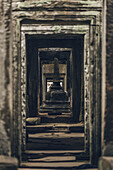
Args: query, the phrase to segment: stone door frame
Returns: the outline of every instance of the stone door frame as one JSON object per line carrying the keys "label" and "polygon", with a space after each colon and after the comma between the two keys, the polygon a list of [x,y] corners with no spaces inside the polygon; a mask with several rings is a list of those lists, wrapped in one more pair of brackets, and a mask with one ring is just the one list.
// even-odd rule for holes
{"label": "stone door frame", "polygon": [[[13,34],[13,45],[12,49],[13,55],[12,61],[13,89],[13,114],[12,112],[14,122],[13,126],[14,130],[13,141],[15,142],[15,146],[12,147],[12,151],[15,155],[16,152],[21,159],[21,154],[25,151],[26,147],[26,47],[26,35],[31,35],[62,34],[84,35],[84,108],[85,144],[85,152],[90,155],[91,162],[93,161],[93,157],[97,156],[98,157],[100,153],[100,149],[101,117],[101,55],[101,19],[102,3],[99,1],[90,1],[70,2],[64,1],[62,6],[62,1],[54,1],[52,4],[52,1],[46,2],[38,1],[40,2],[20,2],[15,5],[14,3],[12,12]],[[50,24],[53,20],[54,25]],[[34,21],[33,25],[30,21]],[[65,12],[63,11],[65,5]],[[16,146],[18,147],[16,151]],[[41,13],[40,8],[42,11]]]}

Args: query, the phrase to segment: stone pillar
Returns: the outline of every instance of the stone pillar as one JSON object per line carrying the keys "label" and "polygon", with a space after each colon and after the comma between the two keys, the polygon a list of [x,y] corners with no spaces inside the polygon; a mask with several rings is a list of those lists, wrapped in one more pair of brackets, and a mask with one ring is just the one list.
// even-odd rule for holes
{"label": "stone pillar", "polygon": [[12,108],[12,98],[11,93],[12,95],[11,88],[12,90],[11,81],[11,0],[0,0],[0,169],[3,170],[3,169],[6,170],[10,169],[12,170],[16,170],[18,165],[18,162],[16,158],[11,158],[11,124],[10,124]]}
{"label": "stone pillar", "polygon": [[[2,148],[2,144],[4,145],[3,147],[5,150],[4,152],[3,149],[2,149],[0,154],[4,154],[6,155],[11,154],[11,149],[10,144],[11,146],[10,139],[10,116],[11,112],[10,97],[11,92],[10,90],[11,86],[10,73],[9,74],[10,66],[10,15],[11,9],[10,11],[11,6],[11,2],[9,1],[0,0],[0,123],[1,128],[0,129],[1,134],[0,137],[0,144]],[[5,142],[3,141],[4,139],[5,141]]]}

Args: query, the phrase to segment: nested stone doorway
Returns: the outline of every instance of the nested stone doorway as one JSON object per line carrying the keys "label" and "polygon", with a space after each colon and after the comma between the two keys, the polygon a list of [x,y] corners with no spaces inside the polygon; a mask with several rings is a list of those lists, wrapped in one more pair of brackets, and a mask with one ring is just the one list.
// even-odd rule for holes
{"label": "nested stone doorway", "polygon": [[[27,64],[26,60],[28,55],[28,46],[30,52],[29,56],[34,56],[39,59],[38,56],[38,48],[50,48],[53,46],[55,48],[73,48],[68,46],[73,43],[65,42],[72,37],[80,36],[84,36],[83,49],[83,70],[84,75],[81,74],[84,80],[84,95],[82,99],[84,104],[84,115],[85,137],[85,152],[90,153],[90,159],[93,163],[96,156],[97,160],[100,155],[101,145],[101,61],[102,57],[101,50],[102,42],[101,44],[102,32],[101,24],[102,18],[102,5],[101,1],[93,1],[67,2],[55,1],[55,3],[51,2],[40,1],[31,3],[30,1],[28,2],[20,2],[13,8],[12,13],[13,35],[13,39],[12,46],[13,44],[12,53],[13,53],[12,60],[13,90],[13,102],[12,100],[13,107],[13,111],[12,116],[14,120],[13,127],[14,133],[12,139],[14,142],[16,144],[12,146],[13,155],[17,155],[21,160],[21,153],[25,151],[26,147],[26,117],[30,116],[28,110],[28,105],[29,101],[26,89],[28,88],[27,80]],[[36,105],[34,113],[38,116],[38,101],[39,103],[38,96],[34,103]],[[50,42],[46,41],[44,47],[42,45],[46,38],[56,40],[49,46]],[[76,91],[75,96],[77,97],[72,101],[82,101],[77,99],[78,94],[81,91]],[[60,38],[62,38],[60,47],[57,45]],[[74,43],[77,49],[74,53],[79,53],[78,51],[77,43]],[[35,87],[33,88],[39,89],[37,87],[38,83],[34,83]],[[72,67],[74,70],[77,67]],[[37,69],[36,74],[39,73]],[[67,46],[63,44],[69,44]],[[52,44],[57,44],[55,46]],[[36,80],[40,82],[37,78]],[[68,36],[69,38],[65,38]],[[82,88],[82,84],[80,87]]]}
{"label": "nested stone doorway", "polygon": [[[67,86],[67,90],[70,90],[70,95],[71,99],[70,106],[73,106],[69,116],[71,116],[66,119],[65,123],[70,121],[75,123],[79,121],[80,116],[83,117],[84,123],[84,151],[88,156],[89,152],[89,144],[90,140],[89,131],[89,114],[90,110],[89,109],[90,99],[88,87],[90,86],[89,81],[89,67],[90,69],[89,60],[89,26],[87,25],[83,26],[79,25],[74,25],[76,26],[70,25],[55,26],[47,25],[29,25],[23,24],[21,28],[21,105],[22,127],[22,137],[21,135],[22,143],[22,152],[26,151],[26,117],[38,117],[40,113],[39,112],[42,94],[41,89],[42,84],[40,80],[41,78],[41,70],[44,71],[40,68],[41,66],[41,58],[40,53],[42,49],[60,49],[60,51],[68,51],[69,55],[69,61],[70,69],[68,69],[69,73],[66,75],[71,74],[66,78],[70,77],[69,78]],[[44,117],[45,116],[41,116],[41,122],[45,122],[49,122],[50,118],[48,120],[47,118],[43,121]],[[62,122],[65,120],[58,118],[56,122]],[[59,64],[65,64],[64,62]],[[47,73],[45,76],[48,77]],[[62,57],[60,58],[65,60]],[[43,66],[43,61],[42,64]],[[30,86],[30,91],[29,89]],[[52,121],[53,123],[53,118]]]}
{"label": "nested stone doorway", "polygon": [[[27,56],[26,54],[27,72],[27,95],[26,93],[27,99],[27,117],[35,117],[40,116],[43,122],[44,116],[47,117],[47,112],[46,114],[42,113],[40,113],[40,107],[45,99],[46,94],[49,86],[52,82],[53,74],[53,60],[56,55],[59,61],[61,83],[65,91],[68,92],[68,99],[70,102],[70,113],[64,115],[66,115],[65,122],[78,122],[84,119],[84,68],[83,70],[84,64],[84,38],[82,35],[76,36],[78,35],[59,35],[61,36],[55,35],[44,35],[40,36],[38,35],[32,36],[34,35],[29,35],[27,36],[26,37],[26,48]],[[61,117],[63,117],[62,116],[57,119],[58,123],[60,120],[60,122],[64,121]],[[47,122],[50,119],[46,119]]]}

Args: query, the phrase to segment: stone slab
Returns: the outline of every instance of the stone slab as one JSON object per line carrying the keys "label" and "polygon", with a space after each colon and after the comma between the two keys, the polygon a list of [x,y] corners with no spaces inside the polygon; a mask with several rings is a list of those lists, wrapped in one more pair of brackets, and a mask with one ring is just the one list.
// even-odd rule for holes
{"label": "stone slab", "polygon": [[48,124],[33,125],[27,125],[27,132],[32,134],[35,133],[40,133],[47,132],[45,133],[52,132],[66,132],[68,133],[75,132],[77,133],[82,132],[83,134],[84,130],[84,124],[82,123],[73,124],[59,123],[49,123],[51,124],[46,123]]}
{"label": "stone slab", "polygon": [[17,170],[18,168],[18,160],[15,158],[7,156],[1,155],[0,156],[0,170]]}
{"label": "stone slab", "polygon": [[42,150],[40,149],[45,150],[43,149],[48,150],[58,150],[56,149],[61,150],[74,150],[72,149],[77,150],[83,150],[84,148],[84,133],[64,133],[58,132],[60,133],[43,133],[29,134],[29,136],[27,145],[27,149],[33,150],[37,149],[35,150]]}
{"label": "stone slab", "polygon": [[55,157],[53,156],[59,157],[57,156],[61,157],[66,156],[71,157],[69,156],[79,157],[77,156],[82,154],[83,155],[85,151],[83,150],[26,150],[23,156],[24,161],[25,160],[32,159],[36,159],[45,157],[49,156],[50,157]]}
{"label": "stone slab", "polygon": [[26,124],[29,125],[36,125],[40,124],[40,117],[30,117],[26,119]]}
{"label": "stone slab", "polygon": [[46,139],[50,138],[67,138],[65,139],[70,138],[84,138],[84,133],[72,133],[66,134],[68,133],[38,133],[34,134],[29,134],[29,138],[34,139],[48,138]]}
{"label": "stone slab", "polygon": [[56,115],[52,116],[54,115],[48,116],[41,116],[41,123],[47,123],[45,122],[52,123],[73,123],[73,119],[71,115],[67,113],[64,115]]}
{"label": "stone slab", "polygon": [[44,156],[73,156],[74,154],[74,156],[82,154],[86,151],[82,150],[26,150],[25,152],[25,156],[28,158],[35,158],[33,159],[38,158]]}
{"label": "stone slab", "polygon": [[113,157],[101,157],[99,160],[99,165],[98,169],[101,170],[113,170]]}
{"label": "stone slab", "polygon": [[[34,168],[18,168],[18,170],[34,170]],[[37,170],[56,170],[56,168],[52,168],[52,169],[42,169],[42,168],[41,169],[40,168],[36,168]],[[95,168],[85,169],[85,170],[98,170],[97,168],[95,169]],[[77,170],[77,169],[75,169],[75,168],[73,169],[73,168],[71,169],[70,170]],[[62,170],[66,170],[63,167]],[[79,170],[84,170],[84,169],[79,169]],[[68,170],[69,170],[69,169]]]}
{"label": "stone slab", "polygon": [[32,125],[34,126],[30,125],[32,126],[26,126],[29,127],[38,127],[36,128],[41,127],[53,127],[54,126],[58,128],[59,127],[60,128],[61,127],[65,127],[63,128],[68,127],[82,127],[85,125],[82,123],[75,123],[77,124],[73,123],[68,123],[70,124],[66,123],[42,123],[39,125]]}
{"label": "stone slab", "polygon": [[28,167],[35,168],[66,168],[67,169],[76,167],[82,165],[86,163],[89,163],[85,161],[86,162],[65,162],[51,163],[43,163],[37,162],[39,163],[36,162],[32,162],[34,163],[31,162],[23,163],[22,162],[21,167],[26,167],[30,168]]}
{"label": "stone slab", "polygon": [[28,162],[50,162],[48,163],[57,162],[55,163],[60,162],[70,162],[71,161],[72,162],[76,160],[76,157],[74,156],[45,156],[47,157],[44,156],[43,158],[33,159],[28,159]]}

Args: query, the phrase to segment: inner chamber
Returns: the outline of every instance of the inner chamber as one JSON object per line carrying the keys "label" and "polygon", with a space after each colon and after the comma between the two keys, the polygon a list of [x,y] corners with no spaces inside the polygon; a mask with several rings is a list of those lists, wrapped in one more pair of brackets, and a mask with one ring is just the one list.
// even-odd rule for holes
{"label": "inner chamber", "polygon": [[[62,111],[60,114],[55,113],[54,116],[59,117],[58,122],[63,121],[63,117],[68,117],[64,119],[67,122],[76,122],[83,121],[84,117],[84,73],[83,69],[84,65],[83,63],[84,59],[83,54],[84,49],[83,40],[84,42],[83,36],[68,35],[66,36],[44,36],[40,36],[36,35],[38,36],[27,36],[26,38],[27,50],[27,117],[36,117],[40,116],[43,121],[44,116],[48,122],[47,116],[51,116],[48,111],[46,107],[46,112],[41,111],[41,107],[45,101],[46,103],[48,91],[49,92],[54,80],[54,58],[58,58],[59,72],[59,79],[60,85],[64,92],[66,92],[67,96],[67,102],[69,103],[70,111],[68,109],[67,113]],[[57,109],[57,104],[56,107]]]}

